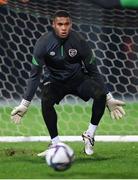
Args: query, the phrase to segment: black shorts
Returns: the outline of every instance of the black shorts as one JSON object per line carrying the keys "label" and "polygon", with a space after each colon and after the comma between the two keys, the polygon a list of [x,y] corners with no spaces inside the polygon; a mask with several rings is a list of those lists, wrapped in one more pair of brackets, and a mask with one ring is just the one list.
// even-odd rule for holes
{"label": "black shorts", "polygon": [[95,77],[90,77],[87,75],[83,74],[78,78],[80,79],[71,80],[63,83],[59,82],[48,82],[45,84],[44,85],[42,92],[42,100],[46,101],[45,102],[45,103],[54,105],[55,103],[58,104],[66,95],[71,94],[72,94],[79,97],[85,101],[87,101],[91,98],[95,99],[98,98],[103,95],[106,95],[108,91],[105,85],[101,76]]}

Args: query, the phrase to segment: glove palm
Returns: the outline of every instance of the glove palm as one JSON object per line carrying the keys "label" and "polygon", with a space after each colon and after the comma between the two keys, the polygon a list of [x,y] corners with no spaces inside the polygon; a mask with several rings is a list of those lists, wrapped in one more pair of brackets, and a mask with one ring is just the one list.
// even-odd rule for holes
{"label": "glove palm", "polygon": [[21,105],[17,106],[12,110],[11,115],[11,120],[15,123],[20,123],[21,122],[21,118],[24,116],[28,109],[28,107],[30,103],[30,102],[23,99],[20,104]]}
{"label": "glove palm", "polygon": [[106,104],[107,102],[107,107],[110,113],[112,119],[118,119],[122,118],[125,114],[125,112],[122,106],[123,106],[126,104],[122,101],[118,100],[114,98],[113,97],[109,92],[107,95],[107,99]]}

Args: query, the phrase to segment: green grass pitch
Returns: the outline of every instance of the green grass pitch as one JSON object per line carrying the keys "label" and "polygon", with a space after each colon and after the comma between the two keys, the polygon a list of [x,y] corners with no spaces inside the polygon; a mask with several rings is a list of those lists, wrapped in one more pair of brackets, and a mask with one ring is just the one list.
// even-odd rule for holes
{"label": "green grass pitch", "polygon": [[[72,166],[69,170],[62,172],[56,172],[45,163],[45,159],[37,157],[36,154],[46,149],[48,144],[49,143],[43,142],[24,142],[22,143],[0,143],[0,179],[89,179],[129,179],[138,178],[138,174],[137,170],[138,164],[138,143],[134,142],[128,143],[129,142],[121,143],[111,143],[95,142],[95,153],[92,157],[86,156],[83,152],[83,142],[77,142],[67,143],[74,149],[76,158]],[[45,127],[41,114],[40,109],[35,106],[31,106],[28,112],[20,125],[13,124],[10,120],[10,115],[11,107],[1,106],[0,109],[0,136],[34,136],[49,135]],[[64,105],[62,106],[57,106],[58,115],[59,123],[58,121],[60,135],[81,135],[83,131],[87,128],[89,122],[90,116],[91,106],[71,105]],[[112,121],[107,110],[101,122],[96,135],[138,135],[138,123],[137,119],[138,115],[138,103],[128,103],[125,107],[126,112],[126,116],[122,120],[116,121]]]}
{"label": "green grass pitch", "polygon": [[46,148],[47,144],[43,142],[43,143],[34,142],[32,143],[0,143],[0,178],[3,179],[88,179],[103,179],[101,178],[108,179],[129,179],[138,178],[138,173],[137,169],[138,165],[138,143],[103,143],[97,142],[95,146],[95,154],[92,156],[86,156],[83,152],[83,144],[78,142],[68,143],[75,151],[76,158],[71,168],[63,172],[57,172],[55,171],[45,163],[45,159],[36,156],[37,153],[40,152]]}

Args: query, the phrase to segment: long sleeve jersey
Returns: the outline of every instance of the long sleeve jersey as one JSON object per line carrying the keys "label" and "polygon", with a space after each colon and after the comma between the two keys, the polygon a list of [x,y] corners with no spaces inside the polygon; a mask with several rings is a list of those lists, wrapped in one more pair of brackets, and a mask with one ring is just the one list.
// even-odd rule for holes
{"label": "long sleeve jersey", "polygon": [[71,31],[69,35],[66,39],[62,39],[57,36],[54,31],[50,32],[50,33],[42,35],[35,45],[34,50],[32,63],[32,69],[27,88],[24,98],[29,101],[31,101],[38,86],[39,86],[41,74],[42,74],[42,68],[45,66],[48,71],[44,71],[44,78],[48,73],[50,81],[56,81],[64,83],[65,82],[69,80],[75,79],[82,69],[82,61],[87,71],[89,76],[94,76],[92,75],[98,73],[98,71],[95,62],[94,57],[93,59],[91,48],[89,47],[87,42],[82,38],[80,34],[74,31]]}

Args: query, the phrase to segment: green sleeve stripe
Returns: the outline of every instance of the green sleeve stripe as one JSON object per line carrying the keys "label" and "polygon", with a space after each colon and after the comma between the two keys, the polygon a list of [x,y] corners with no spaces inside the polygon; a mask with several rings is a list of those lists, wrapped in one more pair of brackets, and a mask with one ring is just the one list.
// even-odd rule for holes
{"label": "green sleeve stripe", "polygon": [[138,8],[138,0],[120,0],[120,3],[123,8]]}
{"label": "green sleeve stripe", "polygon": [[37,65],[39,65],[34,57],[32,59],[32,64],[39,66]]}
{"label": "green sleeve stripe", "polygon": [[62,44],[61,49],[61,56],[64,56],[64,49]]}
{"label": "green sleeve stripe", "polygon": [[92,56],[90,60],[90,63],[88,64],[95,64],[96,62],[96,61],[95,57]]}

